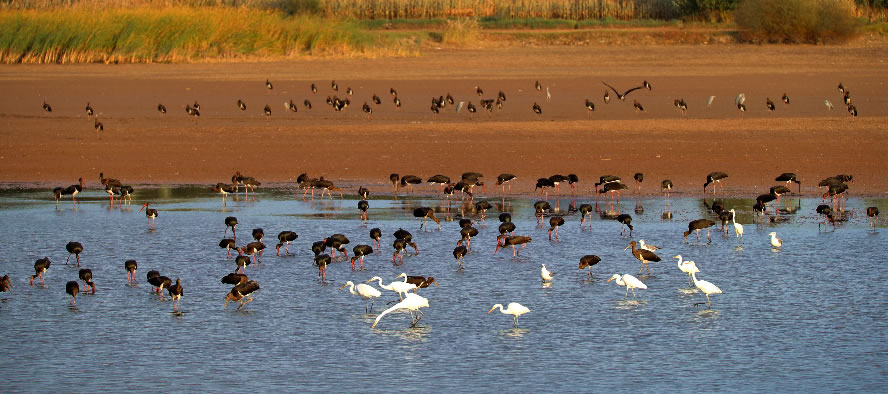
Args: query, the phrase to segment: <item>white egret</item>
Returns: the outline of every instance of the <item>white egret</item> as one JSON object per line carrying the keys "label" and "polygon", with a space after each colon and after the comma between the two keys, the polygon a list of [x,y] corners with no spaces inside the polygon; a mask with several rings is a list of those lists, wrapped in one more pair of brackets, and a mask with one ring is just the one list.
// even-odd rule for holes
{"label": "white egret", "polygon": [[776,232],[771,232],[769,233],[770,237],[770,242],[773,247],[778,248],[782,247],[783,243],[781,239],[777,237]]}
{"label": "white egret", "polygon": [[555,273],[551,272],[546,268],[545,264],[542,264],[540,274],[541,277],[543,282],[548,282],[552,281]]}
{"label": "white egret", "polygon": [[[403,301],[399,302],[390,308],[382,312],[375,320],[371,328],[375,328],[382,317],[389,313],[398,309],[408,309],[411,313],[411,321],[412,319],[411,327],[413,327],[424,317],[424,313],[419,309],[422,307],[429,307],[428,299],[413,293],[408,293]],[[419,312],[421,316],[418,318],[414,318],[412,312],[414,311]]]}
{"label": "white egret", "polygon": [[518,303],[513,302],[509,303],[507,308],[504,310],[502,304],[496,304],[489,310],[488,314],[489,314],[496,309],[499,308],[501,313],[505,314],[509,314],[513,315],[514,319],[514,324],[515,328],[519,327],[518,321],[518,317],[531,311],[528,308]]}
{"label": "white egret", "polygon": [[[416,287],[415,285],[404,282],[398,281],[391,282],[389,285],[384,285],[381,278],[375,275],[374,277],[364,283],[369,283],[375,280],[377,280],[380,288],[391,291],[397,292],[399,295],[399,300],[404,300],[402,295],[406,295],[408,291],[415,289]],[[402,274],[405,278],[406,281],[406,274]],[[400,279],[401,275],[398,276]]]}
{"label": "white egret", "polygon": [[643,240],[639,240],[639,245],[640,249],[647,250],[651,252],[654,252],[661,248],[659,247],[648,244],[642,239]]}
{"label": "white egret", "polygon": [[717,286],[710,282],[703,280],[698,280],[696,277],[696,273],[692,273],[691,275],[694,283],[696,287],[702,291],[706,296],[707,300],[707,304],[711,309],[711,303],[709,298],[710,294],[720,294],[723,292]]}
{"label": "white egret", "polygon": [[369,285],[362,283],[357,285],[357,293],[355,290],[355,285],[352,281],[348,281],[339,289],[341,290],[345,288],[345,287],[349,287],[349,292],[354,295],[358,295],[368,301],[365,307],[365,312],[372,311],[373,302],[373,298],[377,298],[381,296],[381,292]]}
{"label": "white egret", "polygon": [[742,239],[744,230],[742,225],[736,222],[736,214],[734,209],[731,209],[730,211],[732,215],[733,226],[734,228],[736,237],[742,242]]}
{"label": "white egret", "polygon": [[635,288],[643,289],[647,289],[647,286],[635,277],[629,274],[619,275],[621,274],[615,274],[607,281],[615,280],[618,285],[626,287],[626,294],[624,297],[628,296],[629,289],[632,289],[633,295],[633,299],[636,300]]}
{"label": "white egret", "polygon": [[677,265],[680,270],[688,275],[689,281],[689,286],[691,283],[691,274],[693,273],[700,272],[694,261],[684,261],[681,255],[677,255],[673,257],[678,260]]}

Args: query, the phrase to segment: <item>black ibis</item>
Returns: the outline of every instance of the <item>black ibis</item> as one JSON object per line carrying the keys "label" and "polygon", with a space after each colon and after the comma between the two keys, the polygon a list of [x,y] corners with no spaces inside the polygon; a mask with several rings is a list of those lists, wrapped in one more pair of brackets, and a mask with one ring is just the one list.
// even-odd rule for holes
{"label": "black ibis", "polygon": [[240,302],[240,304],[237,309],[241,309],[248,303],[253,301],[252,294],[260,289],[258,282],[252,280],[236,285],[226,296],[224,306],[226,308],[229,301]]}
{"label": "black ibis", "polygon": [[316,256],[314,260],[314,264],[319,268],[318,278],[321,283],[325,282],[325,274],[327,266],[332,260],[330,256],[326,254],[321,254]]}
{"label": "black ibis", "polygon": [[464,241],[469,249],[471,246],[471,239],[478,235],[479,231],[475,228],[470,226],[460,228],[461,239],[458,241],[457,246],[461,246]]}
{"label": "black ibis", "polygon": [[661,187],[663,191],[664,195],[664,198],[668,199],[670,197],[672,188],[673,188],[673,183],[670,179],[666,179],[661,182]]}
{"label": "black ibis", "polygon": [[590,220],[590,228],[591,226],[591,216],[595,208],[590,204],[581,204],[578,211],[582,214],[580,224],[582,228],[586,220]]}
{"label": "black ibis", "polygon": [[590,116],[595,109],[595,104],[591,101],[589,99],[585,99],[585,107],[588,111],[588,113]]}
{"label": "black ibis", "polygon": [[875,228],[876,220],[877,222],[880,211],[879,213],[879,209],[880,208],[871,206],[866,208],[866,214],[869,220],[870,225],[872,230],[876,229]]}
{"label": "black ibis", "polygon": [[785,93],[784,93],[781,99],[786,104],[790,104],[790,100],[789,96]]}
{"label": "black ibis", "polygon": [[708,229],[716,223],[711,220],[707,219],[697,219],[689,222],[688,227],[688,231],[684,232],[684,238],[686,242],[688,237],[692,232],[696,232],[697,240],[699,243],[699,233],[703,228],[707,229],[707,238],[710,244],[711,243],[710,230]]}
{"label": "black ibis", "polygon": [[489,201],[484,200],[480,200],[482,201],[475,202],[474,206],[476,213],[480,213],[480,219],[483,221],[486,217],[486,211],[492,208],[492,206]]}
{"label": "black ibis", "polygon": [[88,102],[85,108],[86,114],[90,117],[94,115],[94,109],[91,107],[90,102]]}
{"label": "black ibis", "polygon": [[232,229],[234,239],[236,240],[236,227],[238,223],[238,222],[237,218],[233,216],[230,216],[225,218],[224,222],[226,226],[225,233],[223,234],[227,235],[227,231],[229,227]]}
{"label": "black ibis", "polygon": [[413,210],[413,216],[422,219],[420,229],[422,230],[424,227],[424,223],[426,218],[430,219],[436,223],[439,230],[441,229],[440,223],[439,219],[435,217],[433,209],[428,207],[419,207]]}
{"label": "black ibis", "polygon": [[411,275],[406,277],[406,283],[415,285],[414,293],[417,293],[419,288],[426,288],[433,284],[437,287],[440,288],[440,287],[434,277],[430,276],[427,277]]}
{"label": "black ibis", "polygon": [[13,287],[10,280],[8,274],[0,278],[0,292],[4,292],[11,291],[12,287]]}
{"label": "black ibis", "polygon": [[356,245],[353,249],[353,256],[351,259],[352,270],[355,271],[355,261],[360,259],[360,270],[363,271],[363,264],[365,256],[373,253],[373,248],[368,245],[360,244],[362,245]]}
{"label": "black ibis", "polygon": [[294,241],[298,238],[298,234],[292,231],[283,231],[278,234],[278,238],[279,242],[276,246],[276,255],[279,255],[279,250],[281,246],[285,246],[285,255],[289,255],[289,244]]}
{"label": "black ibis", "polygon": [[52,112],[52,108],[44,99],[43,105],[42,107],[45,112]]}
{"label": "black ibis", "polygon": [[[526,247],[528,243],[532,242],[532,238],[528,236],[505,236],[507,237],[498,238],[497,246],[495,250],[494,255],[495,255],[500,247],[504,248],[507,246],[511,246],[513,250],[513,256],[517,257],[521,250]],[[517,245],[521,245],[521,248],[516,249],[515,246]]]}
{"label": "black ibis", "polygon": [[240,99],[237,101],[237,105],[238,107],[241,111],[245,111],[247,108],[246,104],[241,100]]}
{"label": "black ibis", "polygon": [[146,204],[145,202],[140,210],[140,212],[145,209],[145,214],[149,221],[152,228],[156,227],[155,226],[155,222],[157,215],[158,217],[158,212],[157,210],[153,208],[149,208],[150,203],[146,202]]}
{"label": "black ibis", "polygon": [[400,178],[400,187],[406,187],[412,194],[414,191],[414,186],[422,183],[422,179],[420,177],[413,175],[406,175]]}
{"label": "black ibis", "polygon": [[227,253],[227,257],[230,258],[231,256],[231,249],[236,249],[236,242],[234,239],[224,238],[226,239],[222,239],[219,243],[219,247],[225,249]]}
{"label": "black ibis", "polygon": [[304,107],[307,109],[311,110],[312,108],[312,104],[310,100],[306,99],[305,99],[303,103]]}
{"label": "black ibis", "polygon": [[597,264],[601,261],[600,257],[596,255],[586,255],[581,257],[579,261],[578,270],[581,271],[584,269],[588,269],[588,276],[591,280],[592,276],[592,267]]}
{"label": "black ibis", "polygon": [[221,278],[221,283],[226,284],[237,285],[245,283],[248,281],[248,276],[244,274],[230,273]]}
{"label": "black ibis", "polygon": [[644,108],[642,104],[636,100],[633,100],[633,106],[635,111],[638,112],[644,112]]}
{"label": "black ibis", "polygon": [[271,82],[267,79],[265,83],[265,85],[267,89],[272,90],[273,88],[273,86]]}
{"label": "black ibis", "polygon": [[71,241],[66,244],[66,249],[69,254],[66,260],[66,265],[68,264],[71,254],[75,255],[78,268],[80,265],[79,258],[79,254],[83,252],[83,245],[79,242]]}
{"label": "black ibis", "polygon": [[464,258],[468,251],[467,247],[461,245],[454,248],[453,253],[454,258],[455,258],[458,265],[458,271],[462,271],[463,269]]}
{"label": "black ibis", "polygon": [[91,293],[95,294],[95,287],[92,281],[93,277],[92,274],[92,270],[84,268],[79,270],[78,275],[79,278],[84,284],[86,288],[87,285]]}
{"label": "black ibis", "polygon": [[630,232],[629,237],[631,237],[634,230],[634,227],[631,225],[632,219],[631,215],[627,214],[621,214],[616,217],[617,221],[621,223],[621,236],[624,232],[624,228],[629,228]]}
{"label": "black ibis", "polygon": [[44,284],[45,277],[45,273],[51,265],[51,261],[48,257],[44,257],[44,258],[36,260],[34,264],[35,274],[30,277],[29,285],[33,286],[33,282],[35,278],[40,277],[41,284]]}
{"label": "black ibis", "polygon": [[66,293],[71,296],[71,298],[70,302],[72,305],[76,305],[76,298],[80,290],[79,288],[79,284],[75,281],[68,281],[66,284]]}
{"label": "black ibis", "polygon": [[371,239],[375,245],[377,249],[381,248],[380,241],[382,233],[380,228],[372,228],[369,233]]}
{"label": "black ibis", "polygon": [[179,305],[181,297],[184,293],[180,278],[177,277],[175,284],[173,284],[167,289],[170,296],[174,303],[174,311],[179,313],[180,309]]}
{"label": "black ibis", "polygon": [[369,219],[368,218],[368,213],[369,205],[368,201],[364,200],[360,200],[357,204],[357,208],[359,209],[360,213],[360,219],[362,224],[366,223]]}
{"label": "black ibis", "polygon": [[[621,93],[617,91],[614,87],[602,81],[602,83],[613,91],[614,91],[617,96],[617,98],[621,100],[621,101],[625,101],[627,95],[632,92],[636,90],[644,88],[644,86],[640,86],[632,88],[628,90],[621,94]],[[605,97],[606,104],[609,100],[609,98],[606,90]]]}
{"label": "black ibis", "polygon": [[769,98],[767,98],[766,101],[766,106],[769,111],[770,112],[771,112],[775,111],[776,107],[775,103]]}
{"label": "black ibis", "polygon": [[540,105],[535,102],[534,103],[532,107],[533,112],[539,116],[542,112],[542,109]]}
{"label": "black ibis", "polygon": [[162,104],[158,104],[157,109],[158,112],[162,115],[166,114],[167,112],[167,108]]}
{"label": "black ibis", "polygon": [[136,260],[125,260],[124,267],[127,272],[127,279],[128,283],[136,283],[135,273],[138,267],[138,264]]}
{"label": "black ibis", "polygon": [[268,119],[269,119],[272,113],[271,108],[268,104],[266,104],[263,110],[267,120]]}
{"label": "black ibis", "polygon": [[648,274],[650,275],[649,262],[658,262],[662,260],[654,253],[648,250],[642,249],[638,249],[636,241],[632,241],[625,249],[631,248],[632,252],[632,255],[642,263],[642,265],[638,273],[639,275],[643,269],[647,269]]}
{"label": "black ibis", "polygon": [[371,116],[373,110],[367,102],[365,102],[362,107],[362,111],[366,114],[367,119],[369,120]]}
{"label": "black ibis", "polygon": [[78,179],[79,184],[71,185],[67,187],[57,187],[53,189],[53,195],[58,205],[62,196],[67,195],[72,195],[72,202],[76,202],[76,195],[83,190],[83,181],[82,177]]}
{"label": "black ibis", "polygon": [[391,173],[389,179],[393,186],[393,190],[397,190],[399,179],[400,181],[400,177],[399,174],[395,173]]}
{"label": "black ibis", "polygon": [[711,184],[713,184],[712,190],[714,195],[716,191],[716,186],[721,185],[723,190],[723,185],[720,184],[722,180],[728,177],[727,173],[717,171],[707,174],[706,181],[704,184],[704,195],[706,191],[706,188]]}
{"label": "black ibis", "polygon": [[551,205],[546,201],[538,201],[534,203],[535,215],[537,219],[537,224],[541,226],[545,212],[551,210]]}
{"label": "black ibis", "polygon": [[635,181],[636,188],[636,192],[639,192],[641,188],[641,185],[644,180],[644,174],[639,172],[640,173],[635,173],[633,177]]}
{"label": "black ibis", "polygon": [[798,184],[798,190],[800,194],[800,186],[801,182],[797,180],[797,175],[794,173],[782,173],[777,178],[776,176],[775,181],[781,182],[785,182],[788,187],[790,185],[789,184],[793,182],[797,184]]}
{"label": "black ibis", "polygon": [[564,221],[563,217],[557,216],[552,216],[549,221],[550,225],[550,229],[548,231],[549,240],[553,240],[552,239],[553,232],[557,241],[558,237],[558,229],[563,225],[565,221]]}

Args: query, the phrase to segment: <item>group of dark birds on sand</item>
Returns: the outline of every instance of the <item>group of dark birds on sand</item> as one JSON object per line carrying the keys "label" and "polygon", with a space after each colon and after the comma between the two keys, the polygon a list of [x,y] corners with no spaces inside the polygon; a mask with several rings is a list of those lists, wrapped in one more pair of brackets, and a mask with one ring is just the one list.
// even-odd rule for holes
{"label": "group of dark birds on sand", "polygon": [[[433,117],[437,118],[440,113],[445,112],[447,106],[453,107],[455,113],[460,113],[465,109],[471,119],[479,110],[485,110],[489,115],[496,110],[502,110],[507,96],[501,89],[494,98],[484,98],[484,90],[476,85],[475,90],[480,99],[477,107],[472,101],[457,101],[450,92],[432,98],[430,109]],[[330,86],[332,93],[326,97],[325,103],[335,112],[342,112],[349,106],[355,93],[351,87],[346,89],[346,97],[338,98],[339,88],[335,79]],[[602,81],[604,87],[603,104],[611,103],[611,92],[622,102],[626,101],[628,95],[639,90],[652,90],[652,86],[646,79],[641,85],[633,87],[621,92],[613,86]],[[840,82],[838,88],[848,112],[853,118],[858,115],[857,106],[851,102],[850,91]],[[382,106],[382,100],[378,94],[372,93],[370,100],[363,103],[361,109],[369,121],[374,111],[374,107]],[[93,127],[99,132],[105,130],[90,102],[87,102],[85,109],[87,117],[94,120]],[[194,120],[200,117],[201,105],[196,101],[185,105],[185,113]],[[741,117],[747,112],[746,97],[743,92],[735,96],[735,104]],[[672,100],[672,105],[685,117],[690,106],[683,97]],[[389,88],[395,110],[400,110],[402,103],[395,88]],[[300,107],[290,98],[283,103],[285,111],[296,113]],[[583,105],[588,114],[592,114],[596,109],[595,102],[585,97]],[[770,112],[777,111],[777,105],[770,97],[766,97],[765,108]],[[530,108],[539,118],[544,112],[543,106],[535,101]],[[636,113],[645,112],[645,107],[637,100],[633,99],[633,107]],[[247,103],[242,99],[236,99],[236,108],[243,112],[247,110]],[[266,103],[263,108],[263,113],[267,120],[272,117],[272,107]],[[158,104],[156,109],[162,116],[167,114],[166,105]],[[307,111],[313,109],[310,99],[304,99],[303,106]],[[53,111],[52,106],[43,100],[43,111],[49,113]],[[780,100],[786,105],[790,105],[790,97],[784,92]],[[823,99],[827,110],[831,110],[835,107],[829,99]],[[706,102],[707,109],[712,106],[716,96],[709,96]],[[315,83],[311,83],[310,88],[312,95],[316,95],[319,89]],[[536,80],[534,90],[542,92],[542,84]],[[264,84],[270,92],[273,88],[273,84],[267,79]],[[546,101],[551,102],[550,88],[546,87]]]}
{"label": "group of dark birds on sand", "polygon": [[[223,299],[225,307],[231,301],[240,303],[238,310],[250,302],[261,286],[246,275],[248,265],[260,263],[266,246],[264,229],[256,228],[251,231],[252,240],[239,246],[237,234],[238,220],[235,216],[224,217],[224,237],[218,244],[235,263],[233,272],[222,277],[221,283],[233,286]],[[427,178],[425,182],[445,198],[457,189],[463,194],[462,199],[474,209],[474,218],[464,217],[459,220],[459,238],[452,253],[459,272],[464,270],[465,258],[472,249],[472,239],[480,233],[475,223],[485,220],[486,212],[494,206],[485,200],[474,201],[475,186],[484,188],[483,173],[465,172],[455,184],[449,176],[437,175]],[[380,250],[383,230],[373,227],[369,232],[370,244],[358,244],[352,248],[353,255],[349,256],[347,247],[351,242],[343,233],[332,234],[310,244],[318,271],[318,282],[326,283],[326,266],[337,261],[350,260],[353,271],[365,271],[364,259]],[[379,315],[380,318],[393,309],[409,309],[415,325],[422,317],[419,308],[428,306],[428,300],[416,294],[417,290],[438,284],[434,277],[408,275],[404,273],[402,281],[396,280],[386,286],[378,276],[366,282],[377,280],[383,289],[398,292],[400,303]],[[834,223],[843,218],[845,197],[854,177],[846,173],[822,179],[818,184],[823,190],[821,203],[815,211],[824,218],[824,223]],[[716,199],[708,206],[714,217],[690,220],[683,235],[686,242],[691,234],[699,243],[701,230],[706,230],[707,242],[712,243],[710,229],[720,222],[726,235],[729,223],[733,225],[738,242],[742,242],[743,226],[736,222],[735,209],[726,209],[721,201]],[[775,178],[776,185],[769,189],[769,193],[758,196],[752,210],[762,215],[773,208],[775,215],[780,215],[779,203],[782,196],[792,194],[792,183],[797,186],[797,193],[801,194],[801,182],[795,173],[783,173]],[[509,212],[500,212],[495,256],[501,248],[511,247],[514,257],[532,242],[531,236],[513,234],[517,228]],[[180,312],[179,301],[184,294],[181,278],[172,279],[152,269],[145,277],[156,295],[162,298],[164,289],[173,301],[174,312]],[[597,200],[594,206],[588,203],[570,209],[581,214],[579,223],[582,228],[594,212],[600,212],[602,217],[621,222],[621,234],[633,238],[632,215],[599,211]],[[545,216],[549,218],[548,238],[558,242],[558,230],[567,223],[563,214],[555,214],[550,203],[543,198],[533,204],[538,226],[543,226]],[[409,246],[416,255],[420,252],[412,234],[402,227],[392,233],[392,264],[402,266]],[[638,275],[646,270],[650,275],[650,263],[662,261],[656,253],[658,247],[633,239],[626,248],[641,264]],[[696,279],[696,274],[700,272],[694,263],[677,256],[679,268],[707,298],[706,305],[711,305],[709,296],[722,291],[709,282]],[[546,197],[548,189],[556,189],[566,183],[574,193],[581,179],[574,174],[538,178],[534,192]],[[71,296],[70,302],[73,306],[81,290],[95,294],[96,288],[90,268],[81,268],[77,275],[83,285],[74,280],[66,283],[65,292]],[[610,204],[622,191],[630,189],[618,175],[602,175],[594,185],[596,195],[611,194]],[[225,191],[218,184],[212,188],[222,194],[235,193],[243,186],[245,194],[255,190],[261,183],[236,171]],[[113,178],[107,178],[100,172],[100,182],[114,204],[114,197],[130,200],[134,190]],[[431,222],[441,231],[441,222],[431,207],[416,207],[412,213],[419,222],[419,231],[431,231]],[[371,285],[347,282],[342,288],[367,300],[366,310],[372,310],[372,300],[380,295]],[[419,176],[391,174],[390,181],[396,194],[402,187],[411,192],[424,181]],[[703,187],[704,193],[718,194],[728,176],[726,172],[707,173]],[[323,177],[315,179],[302,174],[299,180],[300,187],[311,189],[318,188],[328,192],[341,191]],[[285,230],[277,234],[276,255],[290,255],[289,245],[300,237],[295,231]],[[70,194],[75,204],[77,195],[85,189],[81,177],[76,185],[53,188],[52,193],[58,206],[60,197]],[[647,287],[637,277],[617,274],[609,279],[626,288],[626,293]],[[66,265],[73,263],[80,267],[84,244],[72,241],[65,246],[68,255]],[[368,219],[370,189],[360,185],[358,207],[363,225]],[[34,263],[35,274],[28,280],[32,286],[38,278],[42,284],[51,261],[45,256]],[[580,258],[578,269],[590,271],[602,259],[594,254]],[[128,283],[135,283],[138,264],[135,260],[125,260],[124,265]],[[159,212],[146,201],[142,207],[152,229]],[[495,183],[504,194],[506,185],[518,178],[513,174],[500,174]],[[674,185],[667,179],[660,182],[667,205]],[[879,214],[878,207],[867,207],[866,212],[873,230]],[[543,283],[550,283],[556,274],[543,265],[540,272]],[[639,191],[645,179],[643,172],[632,175],[634,190]],[[8,275],[0,278],[0,291],[11,291],[12,284]],[[783,243],[773,231],[769,243],[775,248],[783,247]],[[527,309],[518,303],[514,311]],[[499,306],[503,313],[516,315]]]}

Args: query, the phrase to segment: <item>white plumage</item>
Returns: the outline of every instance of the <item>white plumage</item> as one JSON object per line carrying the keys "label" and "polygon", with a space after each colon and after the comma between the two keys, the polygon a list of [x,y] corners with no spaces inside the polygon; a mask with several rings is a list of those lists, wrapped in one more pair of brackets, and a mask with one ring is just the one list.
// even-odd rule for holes
{"label": "white plumage", "polygon": [[361,283],[357,285],[357,291],[355,291],[355,285],[352,281],[348,281],[339,289],[341,290],[346,287],[349,287],[349,292],[353,295],[359,295],[364,299],[368,301],[368,303],[365,307],[365,311],[372,311],[373,298],[377,298],[381,296],[381,292],[375,288],[369,285]]}
{"label": "white plumage", "polygon": [[635,288],[643,289],[647,289],[647,286],[635,277],[629,274],[619,275],[621,274],[615,274],[607,281],[615,280],[618,285],[626,287],[626,293],[624,297],[628,296],[629,289],[632,289],[633,295],[633,299],[636,299]]}
{"label": "white plumage", "polygon": [[710,282],[703,280],[698,280],[696,277],[696,273],[692,273],[691,275],[694,283],[696,287],[702,291],[706,296],[707,300],[707,304],[711,309],[711,303],[709,298],[710,294],[720,294],[723,292],[717,286]]}
{"label": "white plumage", "polygon": [[540,275],[544,283],[545,282],[553,281],[554,273],[549,271],[543,263],[541,267]]}
{"label": "white plumage", "polygon": [[738,239],[742,241],[743,234],[744,230],[742,225],[736,222],[736,214],[734,209],[731,209],[730,211],[732,215],[733,226],[735,231],[735,234]]}
{"label": "white plumage", "polygon": [[526,307],[518,303],[513,302],[508,304],[508,308],[504,309],[503,308],[502,304],[496,304],[489,310],[488,314],[499,307],[501,313],[505,314],[509,314],[513,315],[514,321],[514,326],[518,329],[518,317],[531,311]]}
{"label": "white plumage", "polygon": [[681,255],[677,255],[673,257],[679,260],[678,261],[677,265],[680,270],[688,275],[689,281],[689,286],[691,283],[691,275],[694,273],[700,272],[694,261],[684,261]]}
{"label": "white plumage", "polygon": [[407,275],[403,273],[397,277],[399,278],[403,276],[405,280],[403,282],[397,281],[392,282],[388,285],[384,285],[380,277],[375,276],[364,283],[369,283],[375,280],[377,280],[380,288],[387,290],[392,291],[399,293],[399,299],[404,299],[402,295],[406,295],[409,291],[415,289],[416,287],[414,284],[406,283]]}
{"label": "white plumage", "polygon": [[[428,299],[413,293],[408,293],[403,301],[399,302],[390,308],[382,312],[375,320],[371,328],[375,328],[382,317],[389,313],[399,309],[406,309],[410,311],[412,320],[411,327],[416,325],[416,323],[424,317],[424,313],[419,309],[423,307],[429,307]],[[412,314],[414,311],[419,312],[421,316],[418,318],[414,318]]]}
{"label": "white plumage", "polygon": [[771,232],[770,234],[769,232],[770,238],[770,242],[773,247],[778,248],[782,247],[783,243],[781,239],[777,237],[776,232]]}
{"label": "white plumage", "polygon": [[644,240],[642,239],[643,240],[639,240],[639,245],[641,249],[647,250],[653,252],[654,252],[661,248],[653,245],[646,244]]}

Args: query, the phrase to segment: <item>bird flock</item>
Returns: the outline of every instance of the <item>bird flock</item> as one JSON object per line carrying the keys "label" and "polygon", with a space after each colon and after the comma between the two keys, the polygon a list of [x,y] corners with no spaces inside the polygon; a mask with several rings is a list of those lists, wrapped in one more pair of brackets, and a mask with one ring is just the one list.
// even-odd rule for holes
{"label": "bird flock", "polygon": [[[487,111],[488,116],[504,107],[507,97],[505,91],[499,90],[495,96],[485,98],[484,89],[475,85],[475,91],[478,97],[478,106],[470,99],[458,101],[450,92],[431,97],[430,114],[435,120],[441,114],[446,112],[448,106],[453,107],[453,112],[459,115],[466,111],[470,121],[479,110]],[[344,97],[339,97],[340,92],[338,83],[334,80],[330,84],[330,90],[324,101],[334,113],[341,113],[347,110],[356,93],[350,86],[346,88]],[[603,81],[605,88],[602,102],[608,105],[611,101],[611,91],[620,102],[625,102],[629,95],[637,91],[652,90],[652,84],[645,80],[639,85],[622,91]],[[367,120],[371,119],[374,112],[384,104],[381,98],[375,91],[367,95],[368,101],[363,102],[361,109]],[[840,82],[837,86],[850,117],[858,117],[858,110],[856,104],[852,102],[850,91]],[[104,124],[99,121],[99,115],[89,101],[84,109],[88,119],[93,120],[93,126],[100,136],[104,130]],[[185,114],[195,122],[201,117],[201,104],[196,100],[184,105]],[[683,117],[687,117],[690,106],[684,98],[674,98],[671,104]],[[745,93],[739,93],[735,98],[734,102],[741,118],[748,110]],[[585,110],[590,115],[597,110],[595,102],[588,97],[583,100],[582,107],[577,103],[577,111]],[[404,103],[393,86],[390,90],[394,111],[400,111]],[[298,113],[299,107],[292,98],[283,101],[285,113]],[[545,113],[544,107],[535,100],[529,109],[539,118]],[[765,97],[764,108],[770,113],[778,110],[778,105],[769,97]],[[246,112],[251,107],[241,98],[232,101],[240,112]],[[262,112],[266,120],[272,119],[273,107],[265,102]],[[636,98],[632,102],[635,113],[645,113],[645,106]],[[545,104],[551,103],[552,97],[550,86],[545,86]],[[167,115],[167,107],[161,103],[155,108],[162,117]],[[53,112],[53,108],[44,98],[42,106],[44,112],[48,114]],[[305,98],[302,105],[308,112],[314,107],[310,98]],[[319,90],[316,83],[311,83],[309,89],[311,97],[316,96]],[[829,97],[823,100],[828,112],[835,108]],[[788,93],[783,93],[780,100],[785,105],[789,105],[791,101]],[[709,96],[705,105],[707,109],[712,107],[717,96]],[[268,92],[272,92],[275,86],[267,79],[264,84]],[[533,88],[542,95],[543,85],[537,80]]]}
{"label": "bird flock", "polygon": [[[652,275],[651,263],[661,262],[657,252],[665,249],[642,240],[633,240],[632,216],[613,209],[614,197],[631,188],[615,175],[601,175],[594,184],[595,204],[583,203],[577,208],[573,199],[566,215],[554,209],[547,199],[549,189],[558,190],[563,183],[569,184],[571,194],[578,193],[580,179],[576,174],[556,175],[539,179],[533,192],[543,198],[533,204],[538,227],[543,227],[548,216],[548,237],[551,242],[559,242],[558,233],[572,213],[580,212],[579,227],[591,226],[590,216],[597,212],[602,219],[619,221],[621,225],[620,234],[630,240],[625,248],[641,264],[636,275],[616,273],[607,280],[625,288],[624,299],[632,292],[634,303],[639,299],[637,291],[649,288],[642,280]],[[475,200],[476,186],[484,190],[483,173],[465,172],[455,184],[449,176],[437,175],[427,178],[425,182],[449,206],[455,190],[459,190],[461,203],[470,209],[471,214],[464,213],[459,221],[458,240],[454,229],[443,229],[434,207],[418,207],[411,214],[419,222],[419,231],[453,231],[456,246],[453,251],[457,272],[465,272],[466,258],[481,250],[471,242],[481,232],[476,225],[485,222],[488,210],[495,208],[488,200]],[[238,217],[228,216],[219,221],[224,238],[218,244],[234,262],[233,271],[222,276],[220,283],[233,286],[224,296],[224,308],[232,301],[239,303],[237,309],[243,309],[260,289],[260,284],[246,275],[248,266],[260,263],[265,249],[265,230],[254,227],[247,242],[238,239]],[[381,289],[398,294],[396,303],[377,315],[371,327],[375,328],[385,316],[396,311],[406,311],[411,317],[411,327],[417,325],[425,315],[422,309],[430,307],[429,299],[417,293],[421,289],[440,286],[433,276],[408,275],[405,271],[388,283],[378,275],[364,281],[347,281],[339,288],[365,300],[365,313],[372,313],[375,300],[382,297]],[[743,243],[743,226],[736,221],[736,209],[725,209],[722,200],[714,199],[711,204],[703,199],[712,216],[689,221],[683,236],[686,243],[693,233],[697,243],[701,243],[701,231],[706,229],[706,243],[712,244],[710,230],[720,222],[726,238],[731,224],[738,243]],[[822,202],[830,199],[832,204],[820,204],[814,211],[825,219],[818,226],[837,223],[849,219],[844,203],[853,175],[841,174],[821,180],[818,184],[823,189]],[[324,236],[310,235],[318,241],[304,243],[314,254],[312,262],[318,271],[318,283],[326,283],[326,266],[341,261],[350,261],[347,246],[352,242],[343,233]],[[767,194],[758,196],[751,210],[762,219],[773,209],[772,221],[791,208],[778,209],[781,196],[793,194],[790,184],[796,183],[801,193],[801,182],[795,173],[783,173],[774,178],[777,183]],[[65,288],[73,307],[80,291],[96,294],[93,272],[88,268],[81,268],[81,255],[85,249],[83,243],[72,241],[66,244],[66,265],[77,264],[78,280],[67,281]],[[511,247],[514,258],[533,243],[529,235],[515,235],[518,229],[509,212],[499,213],[497,243],[491,254],[496,255],[501,248]],[[163,300],[165,289],[173,303],[173,313],[181,313],[179,303],[185,294],[182,278],[173,279],[151,269],[145,276],[154,294]],[[688,283],[704,295],[706,300],[697,304],[712,307],[710,296],[723,293],[713,282],[697,279],[702,272],[699,265],[676,254],[677,269],[688,276]],[[368,243],[352,247],[351,270],[356,273],[366,271],[365,258],[381,253],[383,229],[371,228]],[[392,232],[392,265],[404,266],[409,246],[417,256],[420,250],[414,236],[402,227]],[[99,180],[110,199],[109,205],[128,204],[136,190],[100,172]],[[255,194],[260,182],[237,171],[229,184],[218,184],[210,188],[222,194],[224,202],[228,193]],[[301,174],[298,181],[304,200],[308,190],[321,189],[323,193],[343,192],[330,181]],[[389,177],[395,193],[413,193],[424,181],[418,176],[393,174]],[[290,255],[290,244],[300,239],[295,231],[284,230],[277,233],[276,256]],[[713,194],[722,193],[728,174],[716,171],[705,175],[704,195],[710,187]],[[76,184],[52,189],[58,210],[61,196],[71,194],[73,204],[77,204],[76,196],[84,190],[83,177]],[[506,309],[502,304],[494,304],[487,314],[497,309],[513,316],[514,327],[518,328],[518,318],[531,310],[516,302],[511,302]],[[368,221],[370,190],[363,185],[358,188],[358,213],[363,225]],[[603,261],[598,255],[590,254],[580,258],[578,268],[590,280],[594,278],[593,269]],[[43,285],[51,262],[48,256],[35,261],[29,286],[37,280]],[[539,274],[544,287],[552,286],[563,275],[541,264]],[[138,212],[145,212],[149,228],[155,229],[159,211],[145,201]],[[137,284],[137,260],[125,260],[124,265],[128,284]],[[500,174],[495,182],[503,193],[507,183],[518,178],[513,174]],[[776,252],[786,246],[775,232],[769,232],[769,244]],[[870,228],[874,231],[879,212],[878,207],[867,207]],[[643,172],[632,175],[634,191],[640,191],[644,181]],[[12,280],[6,275],[0,279],[0,292],[12,291]],[[668,206],[673,183],[663,179],[664,202]],[[605,199],[604,210],[600,205],[600,195],[610,193],[611,200]]]}

